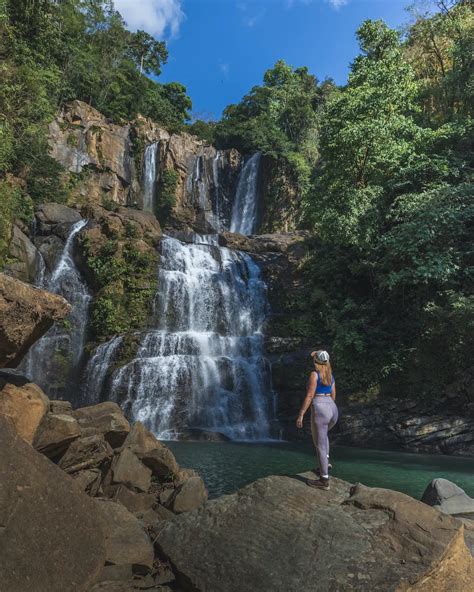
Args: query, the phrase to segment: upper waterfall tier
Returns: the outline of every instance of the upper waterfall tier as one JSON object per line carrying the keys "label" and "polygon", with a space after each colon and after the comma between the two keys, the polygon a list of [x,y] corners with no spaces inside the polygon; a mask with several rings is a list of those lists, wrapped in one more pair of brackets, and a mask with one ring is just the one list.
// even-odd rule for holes
{"label": "upper waterfall tier", "polygon": [[113,379],[112,394],[120,399],[134,419],[141,420],[161,438],[178,438],[180,430],[191,427],[220,432],[234,439],[264,439],[270,437],[270,420],[273,416],[273,402],[269,366],[263,355],[263,337],[261,331],[266,313],[266,289],[257,266],[248,255],[205,244],[184,244],[172,237],[162,240],[162,250],[155,306],[154,329],[144,334],[136,358],[117,372]]}
{"label": "upper waterfall tier", "polygon": [[233,205],[230,231],[247,235],[254,233],[257,227],[258,209],[258,198],[257,194],[258,186],[258,177],[261,155],[262,154],[257,152],[246,162],[240,174],[235,199]]}

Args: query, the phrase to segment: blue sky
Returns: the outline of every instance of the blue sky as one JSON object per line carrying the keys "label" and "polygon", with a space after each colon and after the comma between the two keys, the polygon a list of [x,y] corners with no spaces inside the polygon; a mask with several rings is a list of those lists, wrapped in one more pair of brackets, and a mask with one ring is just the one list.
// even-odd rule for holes
{"label": "blue sky", "polygon": [[349,65],[358,51],[355,32],[359,24],[367,18],[385,20],[391,27],[398,28],[409,20],[405,8],[411,0],[115,0],[115,4],[131,29],[142,28],[159,38],[167,41],[170,57],[160,77],[161,82],[178,81],[185,85],[193,101],[193,115],[205,118],[219,118],[224,107],[230,103],[237,102],[252,86],[261,82],[263,73],[279,59],[283,59],[295,67],[306,65],[320,80],[331,76],[339,85],[346,81]]}

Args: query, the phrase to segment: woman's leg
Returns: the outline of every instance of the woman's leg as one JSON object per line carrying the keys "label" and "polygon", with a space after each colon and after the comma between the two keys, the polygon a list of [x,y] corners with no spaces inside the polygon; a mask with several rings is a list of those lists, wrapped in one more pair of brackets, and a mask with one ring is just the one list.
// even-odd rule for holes
{"label": "woman's leg", "polygon": [[316,403],[313,415],[315,431],[316,431],[316,446],[319,458],[320,475],[324,478],[328,478],[328,438],[327,436],[329,423],[331,416],[329,407],[326,402],[322,401],[321,403]]}
{"label": "woman's leg", "polygon": [[[337,422],[338,420],[338,410],[336,405],[334,401],[333,401],[331,406],[333,407],[332,414],[332,416],[329,422],[328,428],[328,432],[332,429]],[[329,460],[330,448],[329,444],[329,440],[328,438],[327,445],[327,452],[328,458]]]}

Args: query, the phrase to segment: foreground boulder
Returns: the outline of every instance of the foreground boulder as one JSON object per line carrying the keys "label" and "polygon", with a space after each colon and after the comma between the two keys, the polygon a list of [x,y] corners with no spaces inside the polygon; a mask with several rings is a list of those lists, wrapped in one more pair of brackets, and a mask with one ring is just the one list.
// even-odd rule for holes
{"label": "foreground boulder", "polygon": [[124,443],[124,447],[128,448],[147,466],[152,470],[155,475],[164,477],[177,474],[179,469],[175,458],[171,451],[164,445],[160,443],[152,433],[147,430],[140,422],[136,422],[126,439]]}
{"label": "foreground boulder", "polygon": [[470,590],[474,585],[473,561],[463,539],[463,527],[459,522],[401,493],[358,485],[353,488],[347,483],[333,478],[330,493],[309,488],[303,478],[269,477],[257,481],[235,493],[210,502],[196,511],[181,515],[163,523],[158,532],[157,545],[174,567],[178,582],[186,589],[210,592],[240,592],[247,590],[270,592],[342,590],[379,591],[411,590],[421,592]]}
{"label": "foreground boulder", "polygon": [[63,319],[70,312],[70,306],[64,298],[33,287],[18,280],[0,273],[0,367],[17,367],[31,345],[45,333],[55,321]]}
{"label": "foreground boulder", "polygon": [[28,590],[39,592],[87,592],[102,568],[105,558],[105,551],[102,531],[99,525],[99,516],[93,501],[81,492],[74,481],[20,438],[7,419],[0,417],[0,537],[0,590],[7,592],[24,592]]}

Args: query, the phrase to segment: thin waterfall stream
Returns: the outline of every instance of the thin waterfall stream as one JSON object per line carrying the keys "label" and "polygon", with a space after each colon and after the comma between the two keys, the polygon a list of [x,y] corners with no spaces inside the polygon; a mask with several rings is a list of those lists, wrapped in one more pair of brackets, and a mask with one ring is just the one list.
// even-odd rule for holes
{"label": "thin waterfall stream", "polygon": [[89,305],[91,300],[90,293],[75,264],[73,256],[74,241],[76,236],[87,224],[87,220],[81,220],[72,225],[57,263],[48,275],[41,255],[35,285],[53,293],[63,296],[73,306],[65,323],[53,325],[47,333],[31,347],[21,366],[29,378],[51,395],[59,396],[64,394],[64,389],[77,370],[83,353],[85,341]]}

